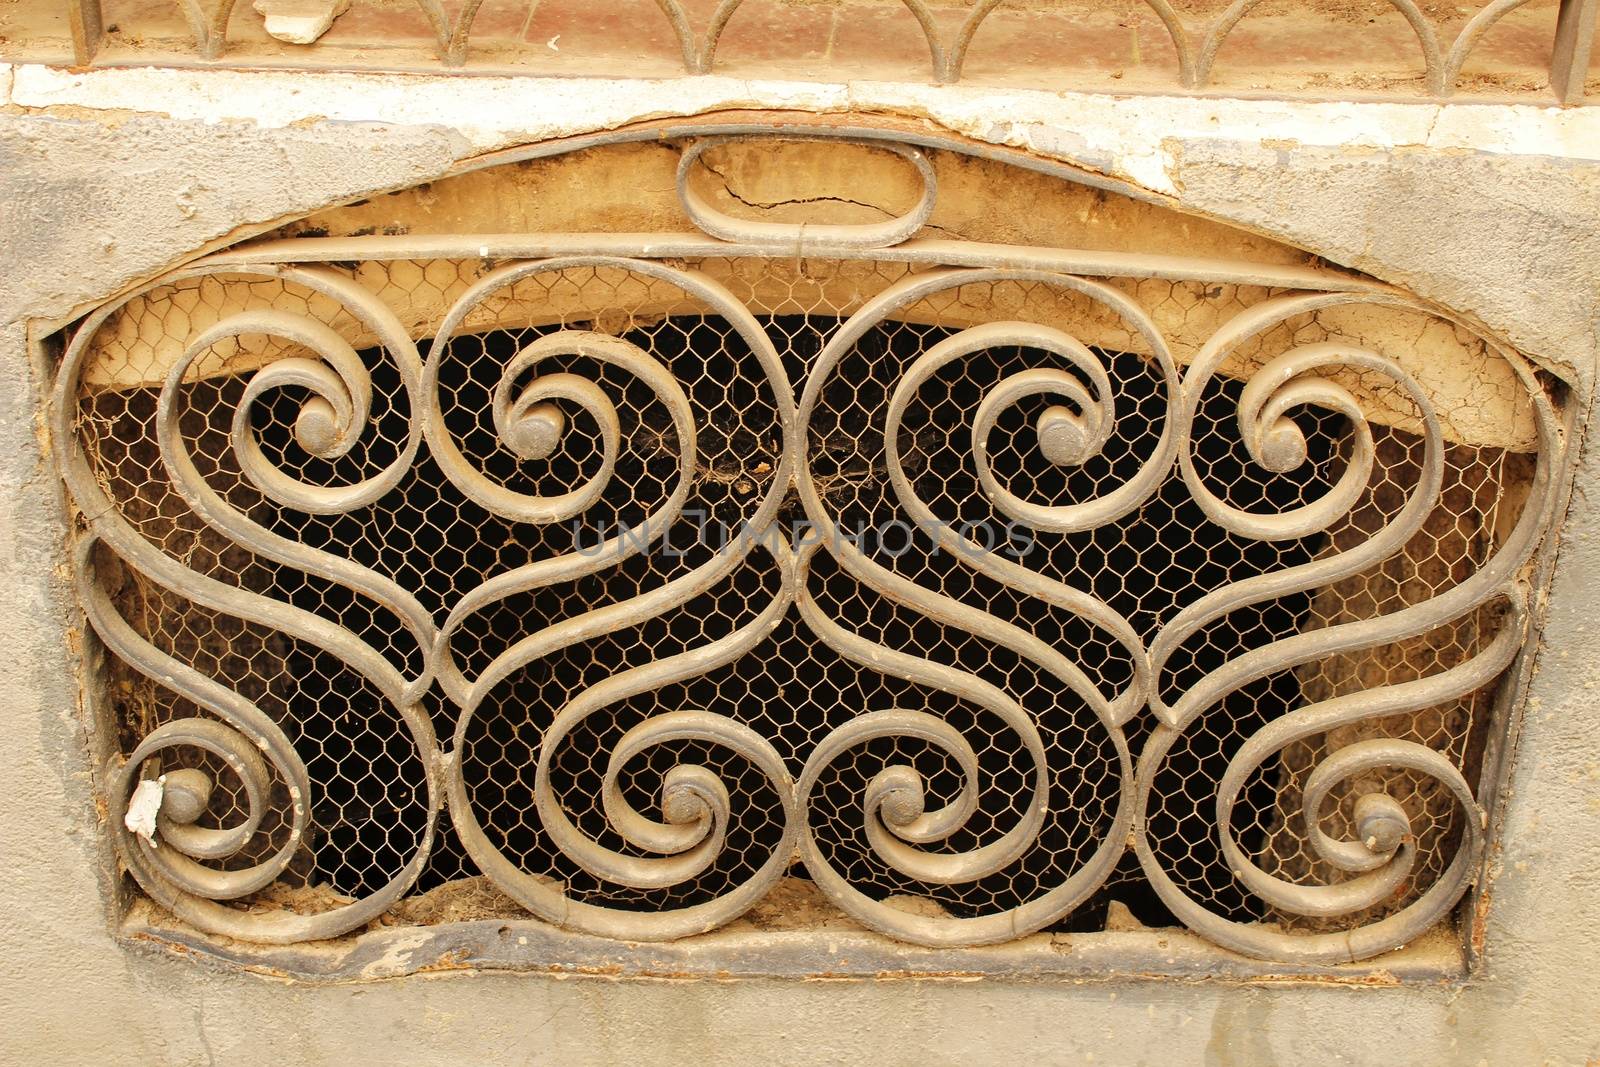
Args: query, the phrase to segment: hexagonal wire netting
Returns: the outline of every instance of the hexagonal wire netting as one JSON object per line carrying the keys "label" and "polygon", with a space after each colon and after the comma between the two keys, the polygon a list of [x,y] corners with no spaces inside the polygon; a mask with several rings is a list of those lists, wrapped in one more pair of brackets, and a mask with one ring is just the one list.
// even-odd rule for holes
{"label": "hexagonal wire netting", "polygon": [[[489,412],[502,367],[532,338],[560,329],[590,330],[630,340],[669,368],[694,407],[699,446],[687,509],[660,544],[600,572],[504,598],[467,618],[451,645],[468,679],[529,632],[658,586],[703,564],[751,515],[781,467],[780,424],[771,386],[730,324],[673,284],[605,267],[537,272],[473,314],[450,341],[440,378],[444,422],[462,453],[494,482],[522,493],[563,493],[597,472],[601,429],[577,412],[548,462],[525,463],[499,440]],[[596,360],[567,356],[557,368],[595,380],[617,406],[621,444],[610,485],[580,522],[534,525],[501,519],[461,493],[424,449],[400,484],[373,505],[335,516],[306,515],[271,502],[240,472],[227,432],[250,371],[281,352],[265,340],[209,356],[183,388],[182,432],[207,483],[254,521],[305,545],[347,556],[401,584],[441,623],[466,591],[508,568],[590,547],[661,506],[676,476],[680,443],[666,408],[638,378]],[[1117,522],[1065,536],[1016,529],[983,494],[973,468],[969,427],[984,391],[1016,370],[1069,365],[1048,351],[988,349],[952,363],[915,391],[897,434],[902,464],[917,493],[943,518],[985,533],[1030,569],[1090,592],[1124,615],[1146,642],[1180,609],[1215,588],[1347,548],[1394,516],[1418,476],[1420,437],[1378,425],[1378,468],[1363,500],[1330,531],[1276,543],[1237,536],[1206,520],[1175,469],[1143,506]],[[421,759],[394,709],[364,676],[334,656],[281,633],[204,609],[105,557],[98,570],[121,614],[147,639],[254,701],[283,727],[306,762],[315,791],[311,833],[273,896],[277,906],[314,908],[370,892],[394,876],[417,850],[427,822]],[[755,552],[731,576],[677,609],[535,659],[492,689],[458,750],[474,811],[491,843],[519,867],[586,901],[648,911],[712,900],[747,878],[777,847],[783,814],[768,778],[736,753],[696,741],[661,744],[626,766],[621,785],[637,810],[652,810],[663,775],[679,762],[701,763],[722,777],[736,811],[722,852],[700,875],[663,889],[633,889],[594,877],[551,844],[535,811],[533,777],[545,726],[567,701],[617,671],[692,649],[749,622],[777,591],[773,561]],[[825,860],[867,895],[912,897],[955,917],[1011,908],[1066,880],[1107,837],[1122,791],[1129,788],[1108,730],[1059,679],[1019,655],[864,589],[825,551],[815,554],[809,589],[828,616],[873,641],[970,672],[1015,698],[1037,721],[1049,756],[1048,816],[1032,848],[1000,873],[952,885],[915,882],[884,863],[863,836],[860,798],[874,774],[895,762],[916,766],[936,799],[960,790],[960,767],[931,743],[885,738],[854,747],[824,770],[806,814]],[[227,307],[264,303],[320,317],[351,338],[364,328],[345,311],[291,283],[221,275],[173,284],[135,299],[104,326],[84,375],[76,427],[101,485],[139,534],[190,569],[337,620],[415,677],[424,653],[394,615],[348,588],[252,554],[206,526],[175,492],[155,442],[155,403],[173,352]],[[884,459],[884,408],[910,363],[938,339],[990,318],[1048,321],[1095,313],[1041,284],[1007,282],[950,289],[872,327],[823,385],[806,443],[820,496],[869,557],[898,574],[1030,631],[1067,652],[1106,694],[1128,684],[1130,656],[1096,626],[981,575],[907,525]],[[972,850],[1017,820],[1032,788],[1029,758],[1017,736],[987,710],[843,660],[791,610],[761,645],[729,665],[618,703],[585,721],[554,756],[551,786],[582,833],[622,853],[638,853],[611,828],[599,800],[607,756],[627,730],[655,713],[696,707],[734,718],[770,740],[796,775],[819,738],[865,709],[925,708],[956,727],[978,753],[977,813],[931,852]],[[1271,913],[1231,876],[1217,846],[1212,808],[1218,775],[1244,738],[1301,703],[1439,671],[1480,648],[1496,621],[1486,609],[1408,642],[1327,658],[1235,690],[1186,731],[1157,774],[1148,822],[1152,846],[1180,886],[1224,917],[1318,923]],[[1338,584],[1232,611],[1186,641],[1159,683],[1168,701],[1230,657],[1285,634],[1390,612],[1459,583],[1489,554],[1529,475],[1527,457],[1487,447],[1449,446],[1440,507],[1402,553]],[[1050,398],[1036,395],[1004,411],[989,443],[994,469],[1012,493],[1043,504],[1088,500],[1127,480],[1153,448],[1168,415],[1162,375],[1128,328],[1124,345],[1097,347],[1114,383],[1117,423],[1102,454],[1075,468],[1041,460],[1032,427]],[[693,261],[759,315],[798,394],[820,350],[845,316],[914,268],[892,263],[741,259]],[[1236,507],[1274,512],[1317,498],[1338,478],[1348,441],[1344,417],[1302,408],[1310,459],[1296,471],[1276,475],[1249,461],[1235,421],[1241,381],[1218,375],[1197,410],[1193,450],[1208,486]],[[309,483],[338,484],[373,474],[401,454],[410,410],[393,357],[375,345],[361,352],[375,384],[371,426],[350,454],[329,462],[300,450],[292,430],[305,393],[288,387],[262,400],[254,428],[270,460]],[[1288,878],[1326,878],[1297,818],[1303,783],[1329,741],[1291,745],[1247,784],[1232,830],[1261,867]],[[338,265],[407,316],[424,353],[443,307],[489,267],[479,261]],[[1418,830],[1418,871],[1391,910],[1427,888],[1450,854],[1461,814],[1431,780],[1395,771],[1384,787],[1401,798]],[[1385,727],[1444,753],[1475,782],[1488,723],[1486,691]],[[203,711],[115,662],[107,683],[124,753],[161,722]],[[1219,320],[1272,294],[1265,289],[1159,281],[1111,281],[1147,308],[1162,302]],[[1128,854],[1107,883],[1061,925],[1097,930],[1113,897],[1151,924],[1171,922]],[[445,821],[415,894],[479,873]],[[237,784],[221,772],[202,825],[225,825],[242,804]],[[283,784],[255,847],[228,861],[241,866],[282,841]],[[436,685],[425,702],[447,746],[459,712]],[[1289,321],[1298,343],[1329,334],[1313,313]],[[1348,831],[1357,788],[1346,789],[1326,829]],[[1127,727],[1134,756],[1152,723],[1146,712]],[[778,522],[804,519],[791,488]],[[168,753],[167,768],[210,758]]]}

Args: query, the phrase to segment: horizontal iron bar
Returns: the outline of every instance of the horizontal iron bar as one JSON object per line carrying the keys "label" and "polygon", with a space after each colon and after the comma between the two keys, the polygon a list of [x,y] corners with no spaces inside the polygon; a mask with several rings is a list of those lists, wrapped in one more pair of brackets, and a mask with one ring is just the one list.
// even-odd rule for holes
{"label": "horizontal iron bar", "polygon": [[250,265],[361,260],[458,259],[527,260],[576,254],[614,255],[645,259],[741,258],[786,255],[816,259],[869,260],[923,265],[1045,270],[1094,277],[1151,278],[1343,292],[1395,292],[1390,286],[1340,272],[1296,265],[1098,250],[1029,247],[934,239],[913,239],[891,247],[859,249],[802,241],[783,245],[726,242],[695,233],[555,233],[547,234],[411,235],[279,239],[244,245],[206,258],[203,263]]}
{"label": "horizontal iron bar", "polygon": [[528,917],[376,929],[327,946],[262,947],[207,937],[141,905],[117,933],[121,940],[275,976],[314,982],[370,981],[445,970],[531,972],[641,978],[790,979],[977,978],[1079,981],[1117,976],[1234,982],[1278,982],[1295,977],[1368,988],[1457,981],[1466,976],[1460,940],[1447,926],[1374,960],[1334,965],[1256,960],[1234,954],[1180,928],[1069,934],[1041,933],[1001,945],[949,948],[908,945],[843,922],[766,931],[737,926],[674,942],[638,946],[557,928]]}

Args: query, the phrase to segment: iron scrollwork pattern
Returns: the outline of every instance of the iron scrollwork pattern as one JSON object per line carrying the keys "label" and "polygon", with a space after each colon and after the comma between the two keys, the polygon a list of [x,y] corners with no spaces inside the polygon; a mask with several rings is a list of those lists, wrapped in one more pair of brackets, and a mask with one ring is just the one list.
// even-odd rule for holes
{"label": "iron scrollwork pattern", "polygon": [[[1260,958],[1335,961],[1376,955],[1430,929],[1460,901],[1479,868],[1486,830],[1469,727],[1450,717],[1504,677],[1528,635],[1530,564],[1546,527],[1561,436],[1554,401],[1522,356],[1448,324],[1515,395],[1501,440],[1486,444],[1456,426],[1416,367],[1317,324],[1342,309],[1447,322],[1414,298],[1359,279],[1249,273],[1183,291],[1237,299],[1202,339],[1177,346],[1132,279],[1074,271],[1070,254],[1021,249],[994,262],[922,262],[903,251],[934,209],[936,169],[920,149],[892,146],[924,184],[913,209],[880,225],[799,226],[734,218],[693,191],[703,141],[685,149],[678,177],[686,215],[708,234],[664,252],[584,248],[531,259],[343,262],[214,257],[93,312],[70,337],[53,399],[57,455],[79,514],[76,583],[88,621],[127,677],[112,688],[122,750],[108,776],[109,821],[123,864],[153,900],[203,931],[274,944],[338,936],[394,910],[435,866],[446,812],[455,874],[475,872],[540,920],[592,934],[648,942],[726,925],[798,872],[852,919],[899,940],[946,947],[1001,942],[1054,926],[1120,887],[1142,884],[1175,919],[1214,943]],[[405,321],[381,294],[405,269],[445,293],[437,322]],[[892,513],[925,548],[909,555],[863,536],[861,516]],[[697,506],[718,516],[726,536],[669,552]],[[852,295],[821,319],[792,294],[848,280]],[[261,892],[322,879],[339,890],[309,907]],[[1190,285],[1167,258],[1141,267],[1141,278]]]}
{"label": "iron scrollwork pattern", "polygon": [[[1447,99],[1462,87],[1464,70],[1491,29],[1529,0],[1491,0],[1452,30],[1412,0],[1387,0],[1415,40],[1420,95]],[[1262,0],[1236,0],[1204,20],[1164,0],[1141,0],[1151,19],[1152,38],[1172,48],[1173,88],[1196,90],[1212,85],[1219,52],[1238,26],[1260,6]],[[925,0],[900,0],[904,13],[895,32],[919,36],[931,78],[938,84],[960,83],[975,40],[984,40],[983,27],[998,11],[1001,19],[1039,9],[1018,0],[977,0],[955,26],[941,29],[940,13]],[[770,28],[771,10],[740,14],[745,0],[722,0],[700,25],[680,0],[656,0],[657,11],[644,16],[667,32],[676,61],[688,76],[718,72],[719,49],[726,60],[729,49],[720,47],[729,26]],[[483,0],[468,0],[453,12],[437,0],[415,0],[416,27],[443,69],[463,67],[473,59],[473,32]],[[1582,2],[1563,7],[1554,25],[1548,84],[1556,98],[1567,104],[1582,103],[1590,47]],[[250,46],[241,49],[236,25],[230,47],[229,30],[237,0],[178,0],[192,36],[193,53],[206,61],[232,60],[248,65]],[[115,26],[107,27],[100,0],[65,0],[75,63],[84,67],[107,63],[103,51]],[[837,16],[847,24],[871,18],[872,7],[845,7]],[[632,20],[636,12],[596,5],[602,13]],[[316,65],[326,48],[311,51],[308,64]],[[522,46],[513,60],[536,59]],[[1328,13],[1308,9],[1304,14],[1327,20]],[[1337,34],[1342,29],[1329,20],[1323,30]],[[125,13],[117,22],[126,27],[131,17]]]}

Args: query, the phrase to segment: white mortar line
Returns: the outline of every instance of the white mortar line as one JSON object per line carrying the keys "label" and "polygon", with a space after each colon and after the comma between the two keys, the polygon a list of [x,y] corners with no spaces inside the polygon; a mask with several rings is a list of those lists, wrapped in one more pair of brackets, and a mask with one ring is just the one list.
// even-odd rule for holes
{"label": "white mortar line", "polygon": [[1563,108],[1533,104],[1283,100],[1008,90],[871,81],[824,83],[700,76],[663,79],[614,79],[306,71],[260,71],[130,68],[76,72],[31,63],[14,67],[11,102],[31,109],[57,105],[162,115],[182,121],[245,122],[271,128],[318,120],[446,127],[460,132],[477,152],[609,128],[647,116],[684,116],[737,107],[826,111],[859,108],[920,116],[977,139],[1073,160],[1161,192],[1176,192],[1174,146],[1189,140],[1226,140],[1275,152],[1306,145],[1369,151],[1414,147],[1587,160],[1600,159],[1600,108]]}

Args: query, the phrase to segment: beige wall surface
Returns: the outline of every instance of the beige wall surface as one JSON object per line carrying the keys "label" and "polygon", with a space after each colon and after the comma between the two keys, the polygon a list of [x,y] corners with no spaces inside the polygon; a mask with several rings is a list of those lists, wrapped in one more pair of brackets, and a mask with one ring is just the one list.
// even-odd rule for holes
{"label": "beige wall surface", "polygon": [[208,249],[323,207],[437,178],[487,153],[634,123],[747,109],[831,115],[839,123],[899,125],[1029,152],[1080,168],[1084,179],[1247,229],[1397,283],[1479,321],[1573,381],[1586,410],[1600,346],[1600,109],[1381,103],[1314,104],[973,90],[883,83],[797,85],[699,77],[668,82],[141,71],[78,73],[0,65],[0,584],[7,608],[0,634],[0,708],[8,742],[0,774],[0,1063],[655,1063],[846,1062],[1580,1064],[1600,1058],[1600,1018],[1592,991],[1600,966],[1600,733],[1593,704],[1600,675],[1600,459],[1580,457],[1513,777],[1481,964],[1468,980],[1368,987],[1283,981],[1163,980],[628,980],[462,972],[317,986],[254,976],[112,940],[109,865],[97,821],[75,673],[78,626],[65,585],[64,502],[38,414],[50,371],[31,341],[119,290]]}

